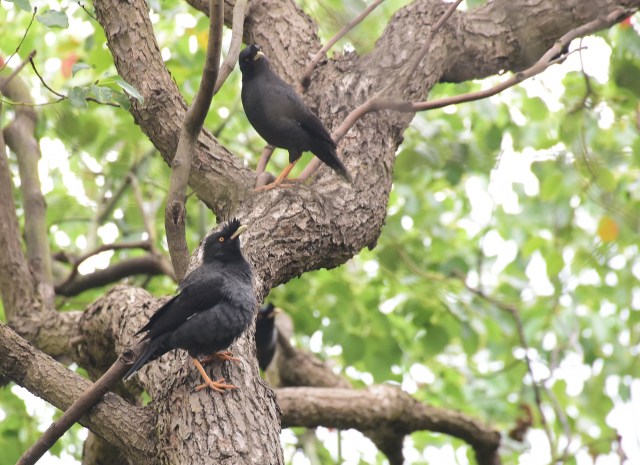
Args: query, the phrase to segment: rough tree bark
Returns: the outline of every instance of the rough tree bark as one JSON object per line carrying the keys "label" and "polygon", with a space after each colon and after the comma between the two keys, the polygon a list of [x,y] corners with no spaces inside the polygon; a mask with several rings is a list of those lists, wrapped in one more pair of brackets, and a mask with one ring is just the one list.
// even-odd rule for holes
{"label": "rough tree bark", "polygon": [[[413,115],[388,112],[366,115],[340,143],[338,152],[356,181],[350,188],[323,167],[311,185],[253,194],[255,175],[205,131],[201,134],[190,177],[190,185],[220,220],[235,215],[251,226],[242,246],[255,271],[255,286],[258,297],[264,297],[272,287],[312,269],[337,267],[364,248],[374,246],[385,218],[395,153]],[[352,109],[383,88],[390,86],[393,97],[422,101],[436,82],[457,81],[483,77],[505,70],[517,71],[532,63],[565,32],[619,6],[639,7],[640,0],[565,1],[497,0],[473,11],[455,13],[436,37],[430,52],[406,88],[396,89],[393,84],[420,47],[421,41],[448,6],[438,0],[417,0],[396,12],[371,53],[363,57],[351,52],[326,61],[314,73],[305,98],[330,128],[336,127]],[[170,354],[142,370],[138,379],[151,395],[154,402],[145,408],[134,407],[110,395],[82,421],[125,452],[136,463],[169,463],[274,464],[283,463],[279,442],[279,413],[274,394],[259,377],[249,333],[231,348],[243,359],[237,366],[217,365],[212,369],[242,388],[222,396],[205,392],[191,392],[197,376],[183,352]],[[144,0],[95,0],[95,8],[120,75],[142,93],[145,103],[132,102],[132,116],[170,165],[186,105],[161,58]],[[79,342],[66,348],[83,366],[99,370],[133,341],[132,334],[160,302],[139,290],[119,287],[87,309],[74,333]],[[292,83],[301,77],[308,60],[320,46],[315,25],[292,1],[254,0],[250,1],[245,26],[245,41],[260,43],[277,71]],[[26,372],[17,372],[18,359],[0,368],[8,376],[63,409],[78,394],[83,382],[62,368],[43,377],[38,368],[53,363],[12,335],[8,328],[1,327],[0,361],[20,350],[34,357]],[[0,277],[3,299],[24,314],[36,301],[15,295],[7,278]],[[17,245],[3,242],[5,233],[0,230],[0,246],[7,258],[1,265],[14,277],[12,257]],[[18,277],[32,297],[33,279],[18,266]],[[305,423],[292,411],[285,417],[290,424]],[[291,391],[283,391],[281,399],[292,405]],[[120,428],[116,420],[125,414],[128,420]],[[133,433],[126,429],[129,424],[140,426]],[[20,333],[37,340],[29,329]],[[206,11],[206,7],[194,0],[193,5]],[[354,395],[347,389],[342,396]]]}

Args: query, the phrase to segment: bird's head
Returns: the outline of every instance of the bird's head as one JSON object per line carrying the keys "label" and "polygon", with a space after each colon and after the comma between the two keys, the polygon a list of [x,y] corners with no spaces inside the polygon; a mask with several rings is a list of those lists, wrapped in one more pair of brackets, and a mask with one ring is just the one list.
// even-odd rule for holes
{"label": "bird's head", "polygon": [[239,220],[234,219],[227,222],[222,229],[208,236],[205,241],[203,259],[204,263],[215,261],[230,261],[241,257],[241,253],[239,237],[248,227],[244,225],[241,225]]}
{"label": "bird's head", "polygon": [[263,53],[258,45],[253,44],[246,47],[239,55],[239,63],[240,69],[243,75],[249,77],[255,73],[256,71],[268,66],[268,61],[264,53]]}

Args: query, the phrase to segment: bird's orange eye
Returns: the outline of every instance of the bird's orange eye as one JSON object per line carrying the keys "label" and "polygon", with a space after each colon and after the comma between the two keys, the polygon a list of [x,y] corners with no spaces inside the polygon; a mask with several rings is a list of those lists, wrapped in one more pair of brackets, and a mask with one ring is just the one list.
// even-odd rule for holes
{"label": "bird's orange eye", "polygon": [[219,239],[219,242],[224,242],[225,238],[221,236]]}

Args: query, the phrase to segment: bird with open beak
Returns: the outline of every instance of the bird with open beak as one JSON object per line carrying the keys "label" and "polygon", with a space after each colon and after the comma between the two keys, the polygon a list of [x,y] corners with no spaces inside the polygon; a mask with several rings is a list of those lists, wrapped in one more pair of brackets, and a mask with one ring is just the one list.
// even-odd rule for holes
{"label": "bird with open beak", "polygon": [[195,389],[200,390],[208,387],[219,392],[237,387],[222,380],[213,381],[206,373],[199,358],[205,356],[204,363],[213,359],[234,360],[230,352],[220,352],[229,347],[249,326],[256,313],[257,305],[253,289],[251,268],[241,252],[239,237],[247,228],[237,220],[231,220],[219,231],[208,236],[204,244],[203,263],[184,278],[177,294],[157,310],[148,323],[135,334],[146,333],[143,339],[150,342],[125,376],[126,381],[143,366],[170,351],[178,348],[187,350],[205,382]]}

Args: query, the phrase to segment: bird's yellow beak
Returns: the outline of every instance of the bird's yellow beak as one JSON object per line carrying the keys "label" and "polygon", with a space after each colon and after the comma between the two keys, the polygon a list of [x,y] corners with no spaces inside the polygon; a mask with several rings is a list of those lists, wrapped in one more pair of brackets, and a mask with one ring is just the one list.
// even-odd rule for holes
{"label": "bird's yellow beak", "polygon": [[255,61],[265,56],[265,55],[262,51],[258,51],[254,57],[253,60]]}
{"label": "bird's yellow beak", "polygon": [[248,229],[248,226],[244,225],[240,225],[242,226],[239,226],[235,233],[229,237],[233,240],[235,239]]}

